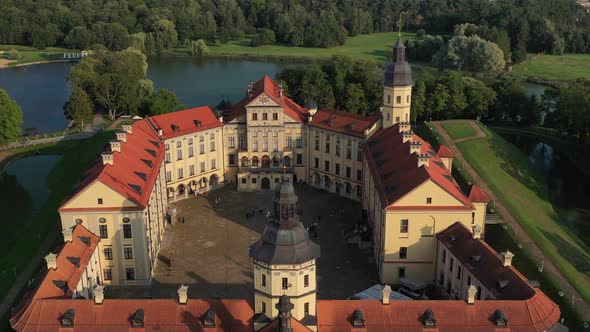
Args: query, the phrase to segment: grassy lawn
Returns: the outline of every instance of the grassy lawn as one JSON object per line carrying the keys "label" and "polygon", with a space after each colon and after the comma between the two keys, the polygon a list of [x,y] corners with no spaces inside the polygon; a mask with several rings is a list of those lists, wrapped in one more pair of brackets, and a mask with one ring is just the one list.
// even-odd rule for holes
{"label": "grassy lawn", "polygon": [[[246,55],[269,56],[284,57],[307,58],[329,58],[333,55],[347,55],[355,59],[374,59],[378,61],[386,61],[388,53],[397,39],[397,33],[391,32],[384,33],[376,33],[351,37],[347,38],[346,45],[328,48],[292,47],[285,45],[265,45],[257,47],[250,46],[250,38],[246,38],[238,41],[231,41],[226,44],[217,44],[209,45],[210,52],[213,54],[236,55]],[[404,40],[411,38],[416,38],[415,33],[403,33]]]}
{"label": "grassy lawn", "polygon": [[534,77],[552,81],[560,81],[571,80],[582,77],[586,78],[590,78],[590,54],[566,54],[562,55],[541,55],[529,62],[515,66],[514,71],[509,75],[516,77],[523,78]]}
{"label": "grassy lawn", "polygon": [[507,207],[536,243],[578,290],[587,302],[590,302],[590,277],[586,273],[590,268],[590,249],[579,238],[575,236],[566,228],[548,200],[546,182],[544,176],[534,169],[529,163],[525,155],[516,147],[493,132],[482,126],[488,137],[464,141],[457,144],[463,155]]}
{"label": "grassy lawn", "polygon": [[14,45],[0,45],[0,51],[5,51],[5,53],[0,55],[0,59],[8,59],[8,51],[15,49],[20,52],[23,57],[15,62],[11,62],[8,66],[13,66],[15,65],[36,62],[49,61],[59,60],[63,59],[63,53],[68,52],[76,52],[79,50],[72,50],[64,48],[58,47],[49,47],[45,49],[41,50],[28,46]]}
{"label": "grassy lawn", "polygon": [[443,124],[443,126],[452,139],[456,140],[477,135],[476,131],[474,130],[469,121],[450,121],[452,122],[447,122]]}
{"label": "grassy lawn", "polygon": [[79,179],[81,172],[89,167],[105,144],[114,136],[113,131],[102,131],[90,139],[69,141],[33,147],[29,146],[17,149],[17,153],[10,156],[13,160],[15,156],[25,156],[37,151],[42,154],[62,154],[63,156],[56,166],[51,172],[47,180],[49,189],[51,194],[45,204],[31,219],[28,223],[23,224],[20,230],[15,235],[18,239],[15,244],[0,256],[0,271],[8,271],[0,275],[0,298],[3,298],[15,279],[14,270],[17,274],[29,263],[37,251],[40,242],[47,237],[50,232],[60,229],[60,220],[57,209],[62,202],[69,194]]}

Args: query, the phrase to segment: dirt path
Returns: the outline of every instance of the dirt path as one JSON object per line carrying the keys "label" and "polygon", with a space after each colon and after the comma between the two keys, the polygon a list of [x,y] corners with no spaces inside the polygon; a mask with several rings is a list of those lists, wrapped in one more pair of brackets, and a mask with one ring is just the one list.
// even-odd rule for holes
{"label": "dirt path", "polygon": [[482,188],[495,203],[496,212],[515,230],[518,238],[533,256],[544,260],[544,271],[550,274],[562,288],[566,294],[575,296],[575,306],[583,316],[585,320],[590,320],[590,305],[585,301],[581,295],[572,285],[569,281],[544,254],[543,252],[516,220],[515,218],[486,183],[466,160],[455,143],[486,136],[485,132],[472,120],[471,124],[478,134],[474,136],[453,141],[440,122],[432,122],[451,150],[455,154],[455,158],[462,161],[464,168],[473,179],[476,184]]}

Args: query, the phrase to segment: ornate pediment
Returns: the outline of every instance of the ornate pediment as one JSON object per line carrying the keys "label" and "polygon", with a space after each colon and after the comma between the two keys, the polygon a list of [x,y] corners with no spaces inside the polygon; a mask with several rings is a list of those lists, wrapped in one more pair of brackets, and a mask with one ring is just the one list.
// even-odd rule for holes
{"label": "ornate pediment", "polygon": [[260,95],[255,98],[246,105],[246,107],[275,106],[281,106],[278,104],[265,93],[261,93]]}

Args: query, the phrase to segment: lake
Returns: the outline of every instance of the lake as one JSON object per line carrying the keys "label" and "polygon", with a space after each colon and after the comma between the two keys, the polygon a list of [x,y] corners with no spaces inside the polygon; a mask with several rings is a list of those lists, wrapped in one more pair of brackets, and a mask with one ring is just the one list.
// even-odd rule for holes
{"label": "lake", "polygon": [[[240,99],[245,95],[248,82],[257,80],[266,74],[272,77],[287,64],[278,62],[263,62],[244,60],[210,59],[202,59],[190,57],[153,57],[148,60],[148,78],[154,81],[155,89],[166,88],[175,92],[186,108],[212,104],[215,105],[223,98],[235,101]],[[70,69],[75,63],[60,62],[54,63],[8,68],[0,70],[0,88],[5,89],[11,97],[17,101],[21,107],[24,117],[23,129],[35,128],[38,133],[44,133],[62,130],[69,124],[63,113],[63,106],[70,94],[70,90],[66,82]]]}

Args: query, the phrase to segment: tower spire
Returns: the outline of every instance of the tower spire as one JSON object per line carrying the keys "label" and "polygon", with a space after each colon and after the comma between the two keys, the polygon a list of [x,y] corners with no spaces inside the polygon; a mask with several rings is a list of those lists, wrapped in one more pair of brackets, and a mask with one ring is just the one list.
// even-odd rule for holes
{"label": "tower spire", "polygon": [[400,12],[400,15],[398,23],[398,38],[401,39],[402,20],[402,18],[403,12]]}

